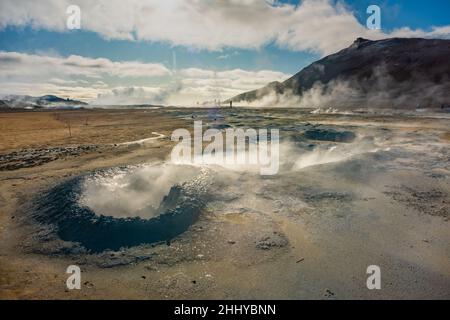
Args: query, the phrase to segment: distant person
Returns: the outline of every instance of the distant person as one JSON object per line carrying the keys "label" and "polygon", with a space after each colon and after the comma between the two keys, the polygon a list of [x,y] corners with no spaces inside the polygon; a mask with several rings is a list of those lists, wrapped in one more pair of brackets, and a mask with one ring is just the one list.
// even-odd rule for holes
{"label": "distant person", "polygon": [[232,101],[230,99],[229,105],[230,103],[230,108],[232,108]]}

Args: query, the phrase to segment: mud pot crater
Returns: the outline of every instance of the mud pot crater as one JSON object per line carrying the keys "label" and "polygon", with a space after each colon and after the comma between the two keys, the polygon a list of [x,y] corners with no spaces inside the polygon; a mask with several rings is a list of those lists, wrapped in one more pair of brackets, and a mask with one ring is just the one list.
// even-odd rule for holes
{"label": "mud pot crater", "polygon": [[32,206],[33,219],[61,240],[77,244],[90,253],[97,253],[107,250],[113,250],[164,241],[168,241],[186,231],[198,218],[207,201],[207,187],[209,174],[207,169],[190,166],[160,163],[113,168],[91,172],[66,181],[35,197]]}

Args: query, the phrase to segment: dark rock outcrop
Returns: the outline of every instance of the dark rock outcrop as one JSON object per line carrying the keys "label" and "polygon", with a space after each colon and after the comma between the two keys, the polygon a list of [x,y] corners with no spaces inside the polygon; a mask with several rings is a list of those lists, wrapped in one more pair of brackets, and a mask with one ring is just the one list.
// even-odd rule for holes
{"label": "dark rock outcrop", "polygon": [[331,129],[323,129],[317,128],[319,129],[311,129],[304,132],[304,135],[307,139],[323,141],[344,142],[352,142],[355,138],[356,137],[354,133],[350,131],[338,131]]}
{"label": "dark rock outcrop", "polygon": [[332,103],[333,107],[347,106],[364,107],[403,107],[407,108],[430,107],[440,108],[441,106],[450,104],[450,58],[450,40],[425,39],[413,38],[396,38],[374,41],[358,38],[351,46],[311,64],[284,82],[271,83],[263,88],[240,94],[230,99],[238,105],[247,102],[254,102],[270,94],[276,96],[284,95],[298,98],[300,102],[311,89],[315,89],[314,94],[333,95],[332,99],[327,100],[328,104]]}

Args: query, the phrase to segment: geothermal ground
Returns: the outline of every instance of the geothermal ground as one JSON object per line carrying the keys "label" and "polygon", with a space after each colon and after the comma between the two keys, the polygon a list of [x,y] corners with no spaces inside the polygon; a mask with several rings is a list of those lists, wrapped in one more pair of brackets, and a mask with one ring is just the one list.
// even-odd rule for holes
{"label": "geothermal ground", "polygon": [[[307,299],[450,298],[450,118],[448,113],[324,113],[293,109],[185,109],[167,108],[150,110],[105,110],[0,112],[0,298],[51,299],[209,299],[216,298]],[[258,171],[240,166],[184,166],[171,163],[170,153],[174,144],[169,137],[176,128],[192,129],[194,120],[202,120],[205,128],[276,128],[280,130],[280,169],[277,175],[261,176]],[[73,263],[81,267],[82,290],[68,290],[66,268]],[[367,290],[368,265],[378,265],[381,269],[381,290]]]}

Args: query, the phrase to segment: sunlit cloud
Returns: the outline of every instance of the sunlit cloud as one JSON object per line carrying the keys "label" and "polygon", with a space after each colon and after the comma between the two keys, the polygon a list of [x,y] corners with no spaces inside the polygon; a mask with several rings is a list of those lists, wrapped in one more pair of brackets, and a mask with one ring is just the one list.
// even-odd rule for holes
{"label": "sunlit cloud", "polygon": [[369,30],[356,19],[354,12],[341,1],[321,0],[304,0],[298,5],[284,4],[274,1],[249,0],[245,1],[195,0],[149,1],[131,0],[127,1],[113,0],[100,0],[95,2],[87,0],[44,0],[40,1],[22,0],[19,6],[16,0],[2,0],[0,12],[0,29],[9,26],[30,26],[36,29],[43,29],[61,32],[66,32],[66,7],[74,3],[80,6],[82,13],[82,29],[94,32],[106,39],[161,42],[179,46],[217,51],[230,47],[244,49],[257,49],[274,42],[278,47],[295,51],[309,51],[325,55],[346,47],[356,38],[360,36],[375,39],[397,36],[414,37],[416,36],[450,38],[450,26],[435,27],[428,31],[405,27],[388,32]]}
{"label": "sunlit cloud", "polygon": [[94,104],[172,104],[187,105],[214,99],[226,99],[245,90],[252,90],[272,81],[283,81],[291,75],[269,70],[251,71],[239,69],[217,71],[198,68],[187,68],[174,72],[169,70],[163,64],[128,61],[115,62],[108,59],[95,59],[79,56],[63,57],[0,51],[0,95],[17,94],[39,95],[53,94],[65,97],[81,99]]}

